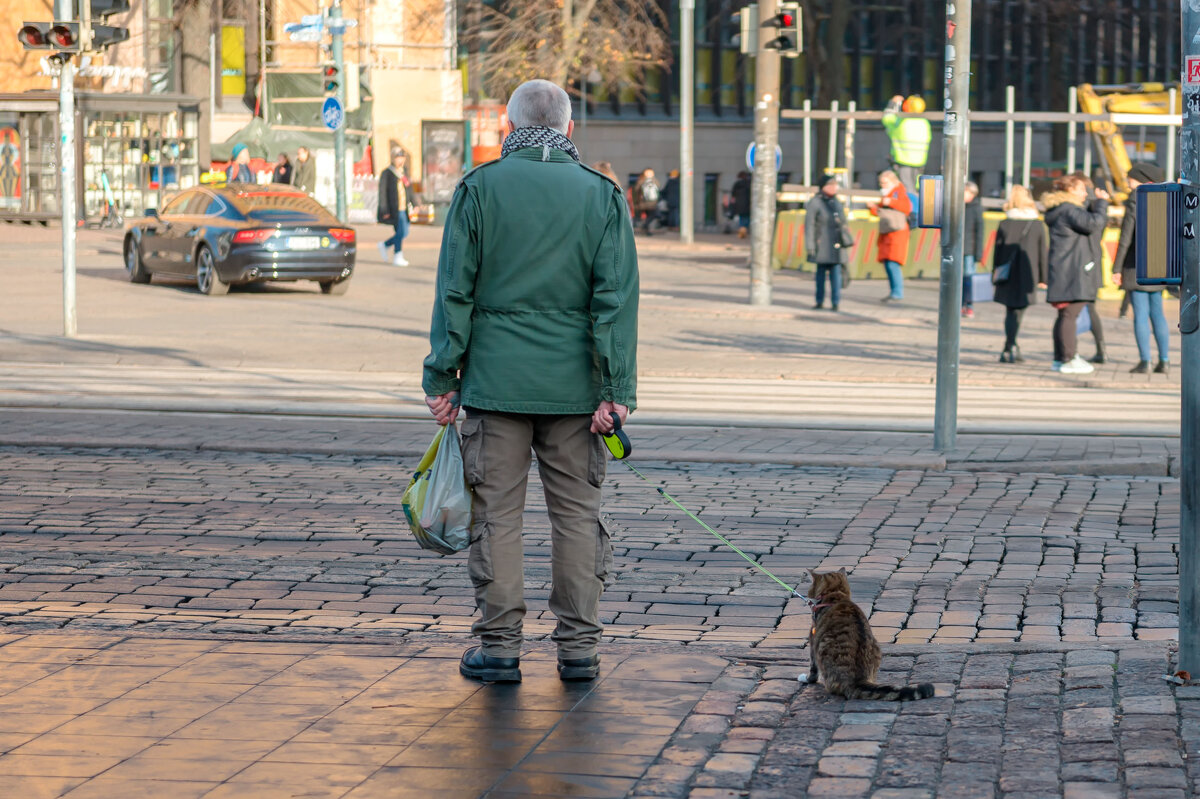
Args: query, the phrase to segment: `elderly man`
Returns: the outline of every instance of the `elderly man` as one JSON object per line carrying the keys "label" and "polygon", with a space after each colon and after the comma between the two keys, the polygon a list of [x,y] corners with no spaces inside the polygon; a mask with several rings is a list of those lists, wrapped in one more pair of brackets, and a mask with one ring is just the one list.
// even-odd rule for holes
{"label": "elderly man", "polygon": [[462,448],[466,477],[475,492],[468,568],[480,614],[472,629],[482,644],[466,649],[459,667],[465,677],[487,681],[519,681],[523,614],[522,518],[532,451],[536,455],[551,525],[552,588],[548,602],[558,621],[552,637],[558,648],[558,673],[563,680],[590,680],[598,674],[601,631],[598,604],[612,560],[611,542],[599,514],[606,448],[598,434],[612,432],[614,415],[623,421],[635,405],[638,274],[632,227],[621,189],[604,175],[581,164],[570,136],[573,130],[567,93],[550,82],[534,79],[515,89],[507,105],[509,131],[500,159],[473,170],[460,181],[447,216],[440,257],[431,331],[431,353],[424,361],[425,399],[439,425],[452,424],[463,406]]}

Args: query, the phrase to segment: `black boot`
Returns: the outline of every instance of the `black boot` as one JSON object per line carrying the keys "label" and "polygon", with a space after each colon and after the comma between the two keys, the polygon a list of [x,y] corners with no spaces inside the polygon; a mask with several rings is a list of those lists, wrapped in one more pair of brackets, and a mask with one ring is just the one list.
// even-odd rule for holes
{"label": "black boot", "polygon": [[478,645],[465,650],[460,663],[460,674],[466,677],[487,682],[521,682],[521,676],[519,665],[519,658],[502,658],[485,655]]}
{"label": "black boot", "polygon": [[1154,368],[1154,373],[1167,374],[1169,370],[1169,362],[1163,360],[1159,360]]}
{"label": "black boot", "polygon": [[1132,374],[1145,374],[1149,373],[1150,369],[1149,361],[1141,360],[1133,367],[1128,371]]}
{"label": "black boot", "polygon": [[1098,344],[1095,355],[1089,361],[1094,364],[1102,364],[1106,363],[1106,349],[1103,344]]}
{"label": "black boot", "polygon": [[999,355],[999,363],[1013,363],[1013,353],[1011,349],[1006,349]]}
{"label": "black boot", "polygon": [[600,660],[599,655],[593,655],[589,657],[577,658],[559,658],[557,668],[561,681],[579,681],[592,680],[598,675]]}

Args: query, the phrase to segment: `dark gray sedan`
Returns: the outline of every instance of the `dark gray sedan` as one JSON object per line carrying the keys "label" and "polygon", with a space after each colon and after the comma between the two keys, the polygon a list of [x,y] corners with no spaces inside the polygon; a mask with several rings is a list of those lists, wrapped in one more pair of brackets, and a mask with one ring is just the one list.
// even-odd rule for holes
{"label": "dark gray sedan", "polygon": [[339,223],[336,217],[306,194],[286,185],[232,183],[219,186],[203,186],[179,192],[160,210],[149,209],[143,219],[128,224],[124,244],[124,259],[132,283],[148,283],[155,274],[179,278],[193,278],[199,291],[208,295],[224,295],[230,286],[270,280],[285,281],[308,280],[317,282],[324,294],[345,294],[354,268],[356,252],[356,231]]}

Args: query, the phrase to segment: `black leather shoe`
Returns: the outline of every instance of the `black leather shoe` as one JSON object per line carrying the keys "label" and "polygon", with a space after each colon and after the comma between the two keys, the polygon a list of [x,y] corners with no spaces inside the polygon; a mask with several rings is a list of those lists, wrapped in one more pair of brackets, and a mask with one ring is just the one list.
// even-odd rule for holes
{"label": "black leather shoe", "polygon": [[465,650],[461,660],[459,670],[462,675],[469,678],[489,682],[521,682],[521,676],[519,665],[519,658],[501,658],[489,656],[483,653],[479,645]]}
{"label": "black leather shoe", "polygon": [[1169,370],[1169,362],[1161,360],[1159,360],[1155,366],[1153,370],[1154,373],[1167,374]]}
{"label": "black leather shoe", "polygon": [[566,681],[573,681],[578,680],[582,681],[591,680],[598,676],[600,661],[598,654],[589,657],[568,659],[559,658],[557,666],[560,679]]}
{"label": "black leather shoe", "polygon": [[1135,374],[1145,374],[1150,372],[1150,365],[1148,361],[1143,361],[1138,362],[1134,367],[1129,370],[1130,373]]}

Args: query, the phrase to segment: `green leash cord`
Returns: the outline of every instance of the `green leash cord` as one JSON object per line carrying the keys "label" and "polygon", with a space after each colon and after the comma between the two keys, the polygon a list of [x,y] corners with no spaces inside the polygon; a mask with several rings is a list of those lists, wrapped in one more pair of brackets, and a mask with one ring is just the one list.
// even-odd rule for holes
{"label": "green leash cord", "polygon": [[712,528],[663,489],[648,478],[630,463],[626,459],[632,451],[632,446],[627,436],[621,429],[621,421],[617,414],[611,413],[614,424],[613,433],[603,434],[604,442],[616,460],[623,461],[632,472],[652,487],[662,496],[678,508],[707,531],[738,554],[756,569],[769,577],[793,595],[811,604],[810,600],[795,589],[789,586],[722,535]]}

